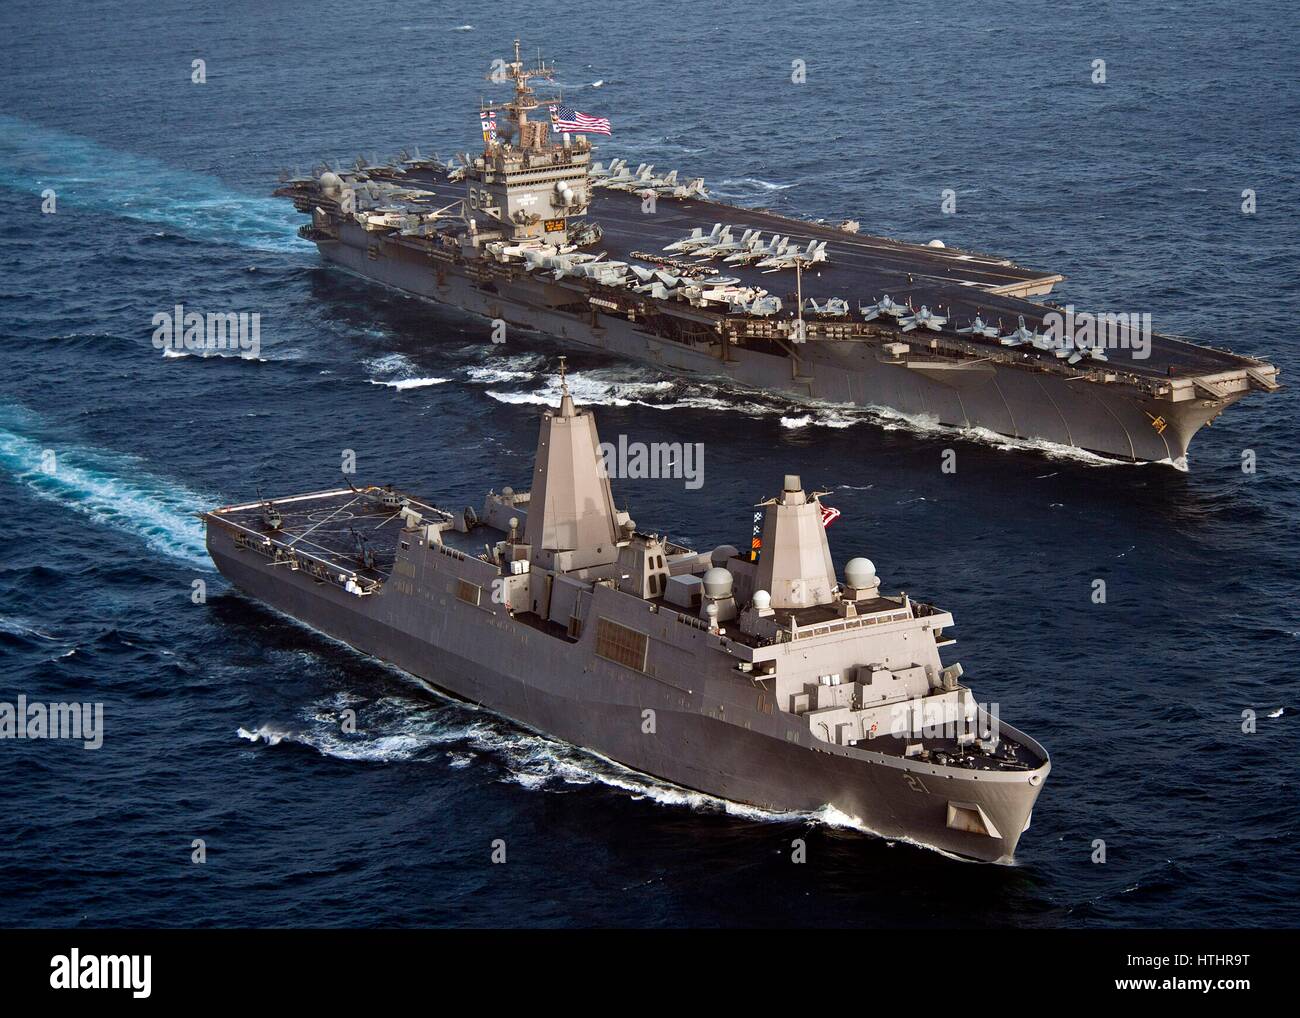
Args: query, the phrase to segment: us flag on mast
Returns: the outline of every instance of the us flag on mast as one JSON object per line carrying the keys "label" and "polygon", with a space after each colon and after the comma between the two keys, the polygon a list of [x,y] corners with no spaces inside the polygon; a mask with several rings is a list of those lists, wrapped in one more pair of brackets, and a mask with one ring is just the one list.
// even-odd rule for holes
{"label": "us flag on mast", "polygon": [[553,129],[557,133],[566,132],[611,135],[610,119],[591,116],[564,105],[553,105],[549,107]]}

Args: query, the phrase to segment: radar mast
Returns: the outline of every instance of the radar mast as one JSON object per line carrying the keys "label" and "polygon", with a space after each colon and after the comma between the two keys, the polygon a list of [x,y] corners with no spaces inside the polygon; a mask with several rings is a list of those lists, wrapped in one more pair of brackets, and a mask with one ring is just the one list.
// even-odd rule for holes
{"label": "radar mast", "polygon": [[[533,65],[522,60],[520,39],[514,40],[513,60],[496,62],[487,79],[497,83],[513,82],[513,97],[507,101],[484,101],[479,104],[484,136],[484,153],[465,165],[466,209],[474,245],[501,239],[509,243],[542,242],[558,247],[570,243],[592,243],[601,236],[598,225],[576,223],[588,210],[591,191],[588,171],[592,148],[584,134],[554,136],[549,116],[532,121],[529,114],[560,101],[558,96],[539,96],[534,89],[534,81],[554,81],[554,68],[539,57]],[[493,125],[499,113],[510,125],[501,138]]]}
{"label": "radar mast", "polygon": [[[533,79],[549,82],[554,81],[554,67],[545,63],[539,56],[535,64],[528,66],[521,58],[521,42],[517,37],[514,41],[514,59],[496,68],[487,76],[488,80],[498,83],[508,80],[513,82],[514,96],[512,100],[503,102],[483,102],[479,110],[483,114],[503,112],[515,127],[518,147],[523,150],[541,152],[553,147],[549,137],[549,123],[545,120],[539,122],[529,121],[529,114],[543,105],[559,102],[559,96],[539,98],[531,84]],[[485,152],[491,150],[493,142],[485,137]]]}

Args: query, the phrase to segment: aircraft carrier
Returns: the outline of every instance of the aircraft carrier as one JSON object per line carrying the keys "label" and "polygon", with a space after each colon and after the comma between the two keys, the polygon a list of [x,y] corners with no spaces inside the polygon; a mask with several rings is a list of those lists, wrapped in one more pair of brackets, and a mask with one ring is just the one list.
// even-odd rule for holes
{"label": "aircraft carrier", "polygon": [[723,378],[737,385],[789,392],[801,398],[887,408],[957,427],[1045,441],[1132,461],[1167,461],[1183,467],[1192,436],[1245,394],[1278,390],[1277,368],[1258,359],[1148,330],[1150,319],[1126,312],[1085,313],[1031,300],[1049,294],[1064,277],[998,257],[932,244],[905,243],[859,232],[857,223],[825,224],[711,201],[701,178],[679,181],[676,172],[655,176],[654,167],[595,162],[588,135],[560,130],[556,100],[538,97],[532,81],[553,79],[550,65],[523,63],[516,40],[514,56],[495,77],[513,86],[512,99],[482,105],[483,152],[447,163],[415,153],[387,162],[363,159],[284,179],[276,192],[313,218],[300,232],[329,260],[371,279],[490,318],[678,372]]}
{"label": "aircraft carrier", "polygon": [[980,861],[1011,861],[1051,765],[1043,747],[976,701],[957,664],[943,665],[940,650],[953,645],[951,613],[903,594],[885,595],[872,561],[853,557],[836,579],[819,492],[806,492],[798,476],[785,475],[778,495],[761,501],[761,535],[744,554],[727,545],[702,554],[639,528],[627,512],[616,510],[593,415],[575,405],[561,377],[561,403],[542,415],[530,491],[488,492],[482,510],[449,511],[396,487],[345,487],[224,507],[205,513],[208,549],[218,570],[244,591],[313,627],[453,694],[640,771],[704,793],[774,811],[837,810],[870,831]]}

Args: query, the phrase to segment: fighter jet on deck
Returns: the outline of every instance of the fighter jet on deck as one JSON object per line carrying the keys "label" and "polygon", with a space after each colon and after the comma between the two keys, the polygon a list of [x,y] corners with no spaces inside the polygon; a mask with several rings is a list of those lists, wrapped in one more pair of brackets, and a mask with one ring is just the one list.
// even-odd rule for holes
{"label": "fighter jet on deck", "polygon": [[805,310],[816,315],[832,317],[843,317],[849,313],[849,304],[845,299],[837,297],[828,298],[824,303],[819,304],[815,298],[808,297],[805,303]]}
{"label": "fighter jet on deck", "polygon": [[756,266],[774,272],[796,267],[796,263],[806,266],[827,261],[826,248],[826,241],[810,240],[806,248],[801,251],[796,247],[788,248],[780,253],[770,256],[759,261]]}
{"label": "fighter jet on deck", "polygon": [[976,336],[980,336],[988,338],[998,338],[999,334],[999,328],[986,324],[978,314],[977,314],[974,320],[966,327],[960,328],[956,330],[958,334]]}
{"label": "fighter jet on deck", "polygon": [[941,331],[947,321],[947,317],[931,312],[924,304],[920,310],[898,319],[903,332],[908,332],[920,326],[926,327],[934,331]]}
{"label": "fighter jet on deck", "polygon": [[688,253],[717,243],[722,238],[723,228],[722,223],[715,223],[710,233],[706,235],[701,227],[695,227],[689,236],[666,246],[662,250],[669,252]]}
{"label": "fighter jet on deck", "polygon": [[886,293],[876,304],[860,306],[860,310],[863,315],[865,321],[871,321],[883,314],[898,318],[910,311],[909,306],[892,300]]}

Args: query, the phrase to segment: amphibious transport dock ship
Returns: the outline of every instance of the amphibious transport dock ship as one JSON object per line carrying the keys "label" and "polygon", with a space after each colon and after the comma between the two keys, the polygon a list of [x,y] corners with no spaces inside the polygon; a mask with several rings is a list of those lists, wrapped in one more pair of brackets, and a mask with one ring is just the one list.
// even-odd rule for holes
{"label": "amphibious transport dock ship", "polygon": [[799,397],[889,408],[956,426],[1057,443],[1128,460],[1168,460],[1181,465],[1194,433],[1249,392],[1279,389],[1277,368],[1263,361],[1151,331],[1138,314],[1089,315],[1036,302],[1064,277],[1000,258],[941,246],[904,243],[859,233],[855,222],[830,225],[710,201],[702,180],[678,181],[676,171],[656,177],[653,167],[593,162],[590,141],[529,116],[552,101],[537,97],[530,82],[551,77],[549,65],[525,66],[517,43],[503,76],[513,83],[513,100],[483,105],[484,151],[451,164],[414,154],[385,164],[373,159],[285,180],[279,191],[313,220],[300,231],[331,261],[377,281],[479,314],[680,372],[725,377],[746,386],[790,391]]}
{"label": "amphibious transport dock ship", "polygon": [[818,496],[787,475],[779,495],[762,502],[762,538],[756,561],[729,545],[701,554],[641,529],[614,504],[592,412],[576,408],[563,382],[561,404],[542,417],[530,492],[489,493],[481,511],[447,512],[430,500],[392,488],[345,488],[231,506],[205,513],[208,549],[220,572],[249,594],[340,640],[475,703],[631,767],[695,790],[774,811],[812,811],[831,805],[872,831],[984,861],[1010,861],[1050,767],[1044,748],[977,704],[957,664],[943,665],[939,649],[951,645],[952,614],[904,595],[885,596],[871,561],[855,557],[836,580]]}

